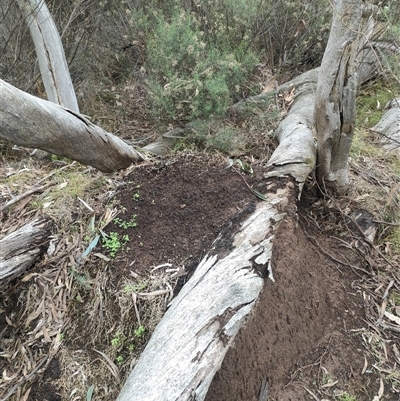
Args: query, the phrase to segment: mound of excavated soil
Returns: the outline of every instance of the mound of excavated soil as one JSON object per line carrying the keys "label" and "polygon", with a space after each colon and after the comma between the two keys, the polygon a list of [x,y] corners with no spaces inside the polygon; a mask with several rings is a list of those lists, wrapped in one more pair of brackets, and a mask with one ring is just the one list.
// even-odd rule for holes
{"label": "mound of excavated soil", "polygon": [[[310,394],[306,392],[302,384],[308,387],[309,375],[315,380],[325,372],[317,371],[323,366],[326,370],[326,375],[338,380],[337,387],[353,393],[362,383],[361,373],[364,363],[363,352],[349,336],[349,330],[362,327],[364,315],[361,294],[350,294],[348,290],[352,279],[352,274],[339,272],[330,262],[306,237],[301,226],[292,221],[288,221],[280,226],[273,248],[273,270],[275,281],[267,280],[263,292],[255,309],[246,326],[238,334],[234,347],[229,350],[221,368],[215,377],[206,401],[258,401],[262,382],[266,381],[269,395],[275,400],[284,401],[310,400]],[[318,368],[311,373],[313,367]],[[359,399],[369,400],[369,397]]]}
{"label": "mound of excavated soil", "polygon": [[[127,221],[135,214],[136,227],[122,228],[112,223],[105,230],[129,236],[129,241],[109,263],[93,258],[87,272],[93,279],[87,287],[81,286],[70,301],[70,318],[63,344],[48,368],[32,388],[29,400],[68,400],[72,391],[75,397],[86,400],[86,393],[80,393],[81,381],[85,392],[93,384],[95,399],[114,400],[130,368],[129,361],[119,366],[122,382],[118,383],[109,370],[96,377],[96,373],[104,364],[97,351],[108,353],[107,348],[122,317],[116,294],[120,295],[124,280],[149,275],[153,267],[167,262],[174,266],[185,267],[187,274],[182,276],[178,284],[183,284],[224,226],[238,212],[248,207],[249,203],[260,202],[248,187],[263,191],[261,168],[252,175],[242,175],[227,166],[227,162],[202,156],[183,156],[171,161],[136,168],[126,177],[117,192],[114,205],[125,211],[118,216]],[[362,375],[364,356],[358,337],[352,337],[351,330],[363,327],[364,308],[361,294],[351,288],[354,274],[343,266],[338,269],[308,238],[300,222],[286,221],[278,231],[273,251],[273,267],[275,282],[267,278],[265,288],[247,325],[239,332],[233,348],[229,350],[222,366],[211,385],[207,401],[266,401],[267,397],[259,398],[262,382],[267,383],[268,399],[283,401],[312,399],[310,393],[323,386],[332,393],[343,391],[358,395],[358,400],[371,400],[380,385],[373,374]],[[340,257],[344,251],[329,239],[318,233],[319,244],[333,255]],[[132,305],[124,310],[133,326],[136,321],[135,311]],[[14,320],[23,315],[23,304],[14,302]],[[71,355],[75,370],[69,372],[65,364],[65,355]],[[26,291],[27,282],[15,286],[16,297]],[[101,295],[101,300],[94,303],[95,287]],[[8,323],[0,318],[0,334]],[[104,283],[96,288],[96,282]]]}

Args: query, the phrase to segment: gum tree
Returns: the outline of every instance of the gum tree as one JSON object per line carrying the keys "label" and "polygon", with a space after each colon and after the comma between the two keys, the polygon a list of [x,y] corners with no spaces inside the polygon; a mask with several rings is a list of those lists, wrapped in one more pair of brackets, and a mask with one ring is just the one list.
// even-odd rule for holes
{"label": "gum tree", "polygon": [[53,19],[48,9],[44,0],[17,0],[17,3],[30,30],[31,36],[34,43],[37,57],[42,79],[48,100],[70,109],[75,112],[79,113],[79,108],[69,71],[60,36]]}
{"label": "gum tree", "polygon": [[317,135],[317,153],[318,157],[317,170],[317,178],[322,191],[343,194],[349,188],[348,165],[348,160],[354,132],[356,115],[356,98],[359,72],[362,50],[368,37],[372,32],[374,22],[370,19],[366,29],[362,32],[363,13],[365,16],[370,10],[362,0],[337,0],[332,2],[333,10],[333,18],[329,38],[318,75],[315,104],[315,124]]}

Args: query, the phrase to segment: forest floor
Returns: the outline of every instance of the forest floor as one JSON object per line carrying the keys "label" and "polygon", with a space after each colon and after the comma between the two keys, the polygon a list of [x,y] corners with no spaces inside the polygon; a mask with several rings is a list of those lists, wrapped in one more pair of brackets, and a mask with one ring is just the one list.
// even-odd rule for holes
{"label": "forest floor", "polygon": [[[41,259],[21,277],[0,284],[0,399],[17,401],[114,400],[168,305],[187,280],[225,225],[256,202],[261,202],[250,189],[263,190],[263,168],[266,158],[244,154],[235,157],[252,166],[253,174],[246,173],[237,162],[232,165],[228,157],[191,150],[129,168],[123,172],[109,175],[63,160],[38,161],[28,157],[25,151],[8,149],[1,158],[0,199],[5,202],[12,195],[25,192],[47,174],[55,185],[41,193],[35,193],[1,213],[0,238],[36,215],[48,215],[54,222],[53,236]],[[345,197],[324,200],[317,196],[312,178],[306,185],[298,207],[298,219],[283,221],[274,242],[272,266],[275,282],[266,277],[264,290],[246,326],[241,330],[210,387],[206,401],[299,401],[304,400],[359,401],[400,400],[400,257],[392,248],[389,231],[393,226],[376,223],[377,233],[372,243],[354,221],[355,213],[361,210],[376,221],[393,221],[399,212],[398,190],[400,179],[388,169],[381,157],[361,155],[351,160],[352,191]],[[96,240],[106,233],[108,240]]]}

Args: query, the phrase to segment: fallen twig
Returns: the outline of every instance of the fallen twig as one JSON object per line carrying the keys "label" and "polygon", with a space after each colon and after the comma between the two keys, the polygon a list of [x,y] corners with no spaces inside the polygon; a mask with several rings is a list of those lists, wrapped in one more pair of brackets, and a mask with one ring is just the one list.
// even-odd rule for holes
{"label": "fallen twig", "polygon": [[43,186],[33,188],[22,194],[15,197],[1,206],[0,207],[0,212],[4,211],[6,209],[14,204],[18,203],[20,201],[30,195],[37,192],[40,192],[52,186],[56,185],[56,183],[49,183]]}

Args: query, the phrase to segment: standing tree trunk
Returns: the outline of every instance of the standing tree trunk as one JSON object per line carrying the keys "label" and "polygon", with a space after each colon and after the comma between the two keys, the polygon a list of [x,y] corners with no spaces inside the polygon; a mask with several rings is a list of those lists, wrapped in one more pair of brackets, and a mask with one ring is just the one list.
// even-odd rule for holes
{"label": "standing tree trunk", "polygon": [[18,4],[30,30],[35,47],[42,79],[44,85],[48,100],[70,109],[75,112],[79,113],[79,109],[74,89],[72,83],[62,44],[57,28],[44,0],[17,0]]}
{"label": "standing tree trunk", "polygon": [[358,0],[339,0],[333,2],[334,12],[330,35],[319,72],[316,94],[315,109],[315,120],[317,135],[317,153],[318,157],[317,178],[322,190],[343,193],[347,190],[349,185],[348,168],[348,159],[353,137],[356,114],[356,95],[357,87],[356,56],[358,49],[358,40],[361,24],[363,3]]}

